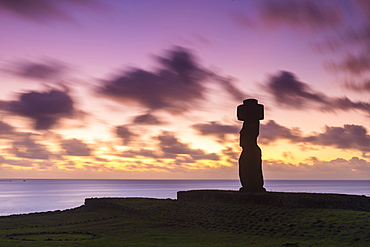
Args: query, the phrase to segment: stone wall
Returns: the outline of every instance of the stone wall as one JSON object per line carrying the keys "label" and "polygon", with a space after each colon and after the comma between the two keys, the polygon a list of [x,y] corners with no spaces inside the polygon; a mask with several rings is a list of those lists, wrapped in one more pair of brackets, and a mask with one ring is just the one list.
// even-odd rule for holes
{"label": "stone wall", "polygon": [[319,208],[347,209],[352,210],[366,211],[370,212],[370,197],[353,195],[335,194],[304,193],[291,193],[277,192],[255,193],[242,193],[237,191],[215,190],[194,190],[190,191],[179,191],[176,198],[180,201],[194,201],[213,202],[217,201],[224,202],[238,202],[242,203],[244,202],[259,203],[277,206],[290,207]]}

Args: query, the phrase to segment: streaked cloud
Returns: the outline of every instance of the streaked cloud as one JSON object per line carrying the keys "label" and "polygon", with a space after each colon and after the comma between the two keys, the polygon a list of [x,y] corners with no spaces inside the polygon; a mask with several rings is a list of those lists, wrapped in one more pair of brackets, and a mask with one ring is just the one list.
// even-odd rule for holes
{"label": "streaked cloud", "polygon": [[17,157],[20,158],[33,159],[37,159],[48,160],[52,153],[48,150],[47,146],[39,142],[33,138],[32,134],[28,134],[27,133],[20,135],[19,133],[16,137],[16,138],[12,143],[12,148],[8,151]]}
{"label": "streaked cloud", "polygon": [[258,26],[265,26],[273,28],[288,27],[297,30],[307,29],[316,31],[335,27],[343,22],[343,15],[340,8],[336,5],[321,1],[320,2],[311,0],[299,1],[301,0],[281,0],[277,1],[273,0],[263,0],[256,3],[257,14],[256,16],[250,17],[244,13],[238,12],[233,14],[232,18],[240,25],[248,28]]}
{"label": "streaked cloud", "polygon": [[65,0],[61,1],[57,0],[34,0],[30,1],[26,0],[0,0],[0,12],[1,12],[23,18],[29,20],[41,22],[42,21],[58,20],[69,21],[74,20],[70,12],[72,8],[81,7],[91,7],[97,3],[93,0]]}
{"label": "streaked cloud", "polygon": [[192,125],[192,129],[193,127],[198,133],[199,134],[203,136],[214,136],[220,142],[224,141],[227,134],[236,134],[239,132],[240,128],[239,126],[233,125],[223,124],[216,121],[211,121],[204,123],[200,123]]}
{"label": "streaked cloud", "polygon": [[261,124],[260,127],[260,134],[258,138],[258,139],[261,144],[265,144],[267,145],[276,141],[279,140],[283,139],[291,141],[293,143],[301,142],[302,140],[302,134],[299,128],[293,128],[291,129],[287,127],[277,124],[275,121],[271,120],[266,123]]}
{"label": "streaked cloud", "polygon": [[322,93],[313,90],[309,85],[298,80],[296,76],[292,72],[282,71],[277,74],[273,76],[272,75],[265,85],[265,89],[273,96],[276,103],[283,106],[290,108],[294,108],[301,109],[311,107],[309,106],[313,104],[320,105],[328,105],[329,101],[328,97]]}
{"label": "streaked cloud", "polygon": [[48,59],[38,62],[26,60],[21,60],[8,64],[6,68],[2,70],[13,75],[28,79],[39,80],[43,81],[56,80],[62,79],[65,75],[69,68],[66,64],[54,59]]}
{"label": "streaked cloud", "polygon": [[0,121],[0,134],[1,136],[9,134],[12,134],[14,130],[14,127],[2,121]]}
{"label": "streaked cloud", "polygon": [[163,121],[153,114],[149,113],[144,114],[140,115],[134,117],[133,122],[134,124],[147,125],[160,125],[164,123]]}
{"label": "streaked cloud", "polygon": [[[265,27],[269,27],[274,29],[283,28],[289,28],[298,33],[309,33],[312,38],[311,41],[315,50],[323,53],[334,53],[333,57],[325,60],[324,67],[338,74],[345,74],[344,81],[348,84],[355,84],[347,88],[355,89],[359,88],[367,90],[368,86],[370,67],[370,26],[369,3],[365,0],[357,0],[341,2],[335,1],[319,1],[307,0],[303,1],[295,0],[264,0],[255,5],[255,14],[253,15],[241,12],[233,13],[232,18],[237,24],[249,29],[258,27],[260,29]],[[323,30],[328,33],[325,38],[319,37]],[[349,74],[351,79],[347,80]],[[356,16],[352,15],[357,12]]]}
{"label": "streaked cloud", "polygon": [[275,75],[270,77],[270,78],[263,86],[274,99],[277,104],[286,108],[305,109],[314,109],[328,112],[341,110],[344,111],[350,111],[357,110],[370,115],[370,102],[358,101],[354,101],[346,97],[331,97],[313,89],[306,83],[299,81],[297,77],[292,72],[282,71]]}
{"label": "streaked cloud", "polygon": [[65,92],[57,90],[52,90],[44,92],[32,91],[24,93],[18,93],[19,98],[15,101],[1,102],[1,108],[11,114],[22,116],[33,120],[34,124],[34,129],[39,130],[46,130],[54,128],[60,120],[59,119],[72,117],[75,111],[74,102],[68,92]]}
{"label": "streaked cloud", "polygon": [[330,146],[338,149],[347,150],[356,150],[362,152],[366,156],[370,151],[370,136],[368,133],[366,128],[360,125],[346,124],[342,127],[334,126],[326,126],[321,133],[313,133],[304,135],[299,128],[288,128],[278,124],[271,120],[266,123],[261,125],[261,130],[259,138],[259,142],[262,144],[268,145],[279,140],[287,140],[293,143],[298,143],[311,144],[326,147]]}
{"label": "streaked cloud", "polygon": [[355,156],[349,159],[339,158],[327,161],[318,159],[317,157],[311,157],[302,162],[297,165],[290,164],[281,160],[263,160],[263,168],[265,176],[272,178],[277,178],[288,179],[292,177],[296,179],[368,179],[370,173],[369,167],[370,163],[366,160]]}
{"label": "streaked cloud", "polygon": [[92,151],[92,150],[89,146],[89,145],[80,140],[73,138],[74,139],[62,140],[61,145],[61,146],[64,150],[66,154],[66,155],[77,156],[90,156]]}
{"label": "streaked cloud", "polygon": [[213,153],[206,153],[204,150],[200,149],[195,149],[191,148],[188,144],[182,142],[177,138],[173,132],[167,131],[163,131],[161,134],[153,138],[159,141],[159,148],[162,153],[162,157],[167,158],[176,158],[178,154],[179,155],[186,154],[188,155],[195,160],[200,160],[204,159],[211,160],[218,160],[219,156],[217,154]]}
{"label": "streaked cloud", "polygon": [[271,0],[265,0],[267,1],[262,1],[259,18],[263,21],[265,25],[274,27],[283,26],[288,26],[297,29],[305,28],[317,30],[335,27],[342,23],[343,17],[340,8],[332,4],[326,3],[328,2],[307,0],[303,1],[297,0],[281,0],[277,1]]}
{"label": "streaked cloud", "polygon": [[125,104],[133,103],[141,106],[149,110],[164,110],[174,114],[180,114],[194,108],[206,98],[207,84],[215,83],[225,88],[231,97],[236,97],[240,98],[243,93],[234,85],[232,81],[215,74],[200,66],[195,55],[190,50],[180,47],[176,47],[166,52],[168,53],[164,56],[156,56],[157,66],[157,70],[153,72],[137,68],[134,68],[129,71],[124,73],[104,82],[97,90],[100,95]]}
{"label": "streaked cloud", "polygon": [[135,133],[131,131],[129,126],[127,125],[122,125],[120,126],[116,126],[115,128],[115,132],[117,136],[118,137],[122,140],[122,144],[125,145],[129,145],[132,140],[136,138],[138,138],[138,134]]}

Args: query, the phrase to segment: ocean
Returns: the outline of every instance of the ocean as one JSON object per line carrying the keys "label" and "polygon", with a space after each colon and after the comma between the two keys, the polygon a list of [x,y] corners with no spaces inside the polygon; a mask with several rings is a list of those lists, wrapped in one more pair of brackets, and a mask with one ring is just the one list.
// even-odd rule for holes
{"label": "ocean", "polygon": [[[2,179],[0,182],[0,216],[4,216],[14,214],[20,214],[68,209],[83,205],[85,198],[96,197],[134,197],[167,198],[176,199],[176,192],[185,190],[204,189],[238,190],[240,186],[239,180],[103,180],[81,179]],[[370,196],[370,180],[265,180],[265,187],[267,191],[296,192],[332,193],[362,195]]]}

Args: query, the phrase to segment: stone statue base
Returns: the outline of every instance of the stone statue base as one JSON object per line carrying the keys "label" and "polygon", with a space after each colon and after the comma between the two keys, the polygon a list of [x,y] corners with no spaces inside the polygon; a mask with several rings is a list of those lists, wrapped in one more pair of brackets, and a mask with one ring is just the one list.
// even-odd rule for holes
{"label": "stone statue base", "polygon": [[247,150],[243,150],[240,156],[239,161],[239,173],[240,179],[242,186],[239,191],[242,192],[266,192],[265,188],[263,188],[264,183],[263,178],[262,172],[262,168],[261,149],[256,145],[252,147],[249,146]]}

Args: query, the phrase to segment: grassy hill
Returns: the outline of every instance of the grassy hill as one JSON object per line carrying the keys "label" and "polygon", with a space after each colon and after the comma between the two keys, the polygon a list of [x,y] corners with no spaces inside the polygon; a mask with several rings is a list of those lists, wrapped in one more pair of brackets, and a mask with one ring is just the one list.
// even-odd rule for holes
{"label": "grassy hill", "polygon": [[0,246],[12,247],[31,246],[146,246],[266,246],[370,246],[370,212],[338,209],[303,208],[271,205],[263,203],[235,202],[220,202],[188,201],[165,199],[133,198],[94,198],[86,201],[86,205],[70,210],[0,217]]}

